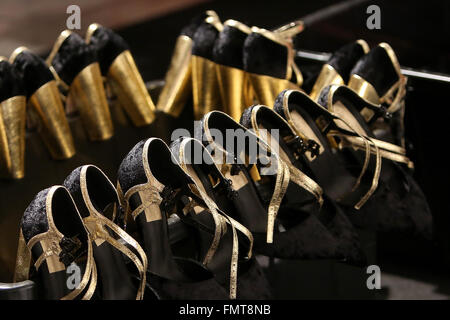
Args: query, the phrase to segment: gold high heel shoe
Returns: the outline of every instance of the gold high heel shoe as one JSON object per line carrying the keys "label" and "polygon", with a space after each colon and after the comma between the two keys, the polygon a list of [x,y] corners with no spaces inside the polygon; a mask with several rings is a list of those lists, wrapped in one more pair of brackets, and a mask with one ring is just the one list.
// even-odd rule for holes
{"label": "gold high heel shoe", "polygon": [[[365,107],[361,112],[364,118],[370,125],[372,130],[377,129],[377,131],[389,136],[392,141],[405,148],[404,125],[405,103],[407,77],[402,74],[398,60],[392,48],[386,43],[380,43],[367,54],[360,59],[351,72],[348,86],[355,91],[362,97],[375,104],[380,104],[388,113],[392,119],[388,123],[381,120],[378,114]],[[379,72],[373,73],[374,68]]]}
{"label": "gold high heel shoe", "polygon": [[[380,43],[365,56],[361,58],[351,72],[348,86],[355,91],[363,98],[375,104],[386,104],[388,108],[387,111],[393,113],[403,108],[403,99],[406,92],[406,84],[407,78],[402,74],[398,60],[392,48],[386,43]],[[375,64],[383,74],[383,77],[376,78],[371,75],[368,69],[373,67]],[[367,112],[363,114],[368,122],[374,114]]]}
{"label": "gold high heel shoe", "polygon": [[360,58],[369,52],[369,47],[366,41],[360,39],[342,47],[334,53],[327,62],[323,66],[310,94],[310,97],[315,101],[324,87],[334,84],[337,85],[343,85],[347,83],[351,70]]}
{"label": "gold high heel shoe", "polygon": [[75,153],[75,148],[71,132],[66,117],[59,91],[55,80],[44,61],[38,56],[29,51],[26,47],[19,47],[14,51],[10,57],[10,62],[15,68],[21,76],[28,97],[28,101],[40,120],[41,127],[39,131],[40,135],[43,140],[53,159],[59,160],[71,158]]}
{"label": "gold high heel shoe", "polygon": [[120,103],[132,121],[135,126],[143,126],[152,123],[155,117],[154,114],[155,107],[139,71],[128,47],[124,40],[110,29],[104,27],[93,22],[88,28],[86,35],[86,42],[96,48],[102,73],[106,78],[112,89],[115,93]]}
{"label": "gold high heel shoe", "polygon": [[183,29],[180,35],[177,39],[168,70],[165,77],[165,84],[159,96],[157,104],[157,109],[176,117],[178,117],[183,109],[189,97],[192,93],[192,54],[193,38],[196,28],[208,17],[213,17],[218,20],[219,19],[216,13],[211,10],[205,11],[205,13],[191,21],[191,23]]}
{"label": "gold high heel shoe", "polygon": [[254,90],[256,98],[259,103],[266,105],[273,105],[278,94],[285,89],[294,89],[299,90],[303,82],[303,76],[294,61],[294,52],[292,40],[283,36],[279,33],[256,27],[252,27],[252,32],[247,38],[244,45],[244,66],[245,70],[249,76],[250,82]]}
{"label": "gold high heel shoe", "polygon": [[104,88],[99,64],[93,48],[87,45],[80,36],[68,30],[64,30],[60,35],[56,41],[46,61],[60,87],[67,95],[67,99],[73,103],[80,113],[85,128],[90,140],[97,141],[109,139],[113,134],[113,126]]}
{"label": "gold high heel shoe", "polygon": [[216,69],[222,101],[224,107],[224,111],[234,118],[238,121],[245,108],[253,103],[252,90],[249,80],[243,68],[243,47],[246,37],[251,33],[251,29],[246,25],[235,20],[227,20],[224,24],[224,28],[220,33],[218,39],[215,43],[213,51],[213,59],[216,64]]}
{"label": "gold high heel shoe", "polygon": [[0,154],[0,177],[5,178],[20,179],[24,177],[25,134],[26,118],[26,102],[25,91],[22,85],[20,77],[12,66],[5,57],[0,57]]}
{"label": "gold high heel shoe", "polygon": [[199,119],[205,114],[210,111],[221,107],[222,105],[218,81],[216,73],[216,65],[212,60],[212,54],[214,43],[218,36],[219,32],[224,28],[218,17],[210,16],[199,26],[194,36],[194,41],[192,49],[192,76],[193,102],[194,118]]}

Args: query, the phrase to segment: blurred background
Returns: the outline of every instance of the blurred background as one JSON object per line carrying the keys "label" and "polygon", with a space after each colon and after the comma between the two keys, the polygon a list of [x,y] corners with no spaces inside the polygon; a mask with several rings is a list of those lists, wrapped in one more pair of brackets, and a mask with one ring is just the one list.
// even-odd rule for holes
{"label": "blurred background", "polygon": [[[450,222],[447,179],[450,175],[450,170],[444,153],[450,109],[447,94],[450,84],[450,2],[443,0],[413,1],[402,0],[392,1],[375,1],[279,0],[275,1],[143,0],[0,0],[0,55],[7,56],[18,46],[25,46],[43,56],[47,54],[60,32],[66,28],[67,6],[75,4],[81,8],[81,34],[85,33],[87,27],[94,22],[113,28],[127,41],[145,81],[162,79],[168,66],[175,41],[181,29],[194,16],[208,9],[214,9],[223,21],[232,18],[248,24],[270,29],[300,18],[306,17],[315,22],[295,39],[296,49],[319,52],[332,52],[348,42],[362,37],[372,46],[382,41],[388,42],[396,52],[402,67],[407,67],[445,81],[414,80],[410,95],[415,100],[407,103],[407,128],[414,145],[409,149],[416,164],[416,177],[427,195],[435,219],[436,229],[435,243],[426,244],[386,237],[378,241],[383,248],[380,258],[382,262],[382,288],[379,297],[390,299],[450,299]],[[377,4],[381,11],[381,30],[371,30],[367,28],[367,6]]]}

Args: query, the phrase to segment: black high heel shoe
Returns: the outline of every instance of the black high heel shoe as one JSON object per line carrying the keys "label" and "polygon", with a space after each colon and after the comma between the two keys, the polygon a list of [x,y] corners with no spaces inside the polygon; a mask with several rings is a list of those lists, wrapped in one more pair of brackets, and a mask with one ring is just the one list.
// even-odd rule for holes
{"label": "black high heel shoe", "polygon": [[[179,162],[181,166],[195,182],[197,188],[201,189],[202,193],[206,193],[217,205],[220,208],[221,212],[228,213],[228,217],[232,217],[233,223],[239,231],[239,252],[245,252],[244,259],[240,258],[238,262],[237,293],[237,299],[269,299],[271,296],[270,287],[267,280],[255,258],[248,259],[248,253],[252,246],[253,237],[248,229],[241,225],[236,223],[233,219],[239,219],[239,215],[235,203],[240,203],[236,199],[237,194],[233,189],[230,181],[225,178],[214,163],[213,159],[209,153],[200,141],[195,139],[185,137],[175,140],[171,145],[171,150],[175,157]],[[221,243],[215,255],[215,261],[208,265],[215,273],[217,277],[221,277],[220,281],[223,285],[228,282],[228,269],[229,261],[233,259],[232,255],[233,249],[232,233],[228,232],[221,241]]]}
{"label": "black high heel shoe", "polygon": [[[321,186],[331,180],[335,180],[339,179],[329,171],[333,170],[323,169],[334,165],[334,158],[327,157],[330,162],[312,165],[317,160],[313,157],[320,157],[319,152],[324,151],[319,148],[319,144],[312,140],[303,139],[298,136],[287,122],[272,109],[266,106],[259,105],[255,105],[245,110],[241,118],[241,124],[250,129],[259,137],[271,146],[273,151],[276,146],[281,159],[285,162],[299,169],[315,179],[317,179],[316,172],[319,172],[321,180],[317,180]],[[306,206],[307,210],[314,210],[315,214],[335,238],[338,244],[338,251],[344,260],[352,264],[361,265],[365,265],[366,259],[359,243],[359,238],[351,223],[343,212],[327,194],[324,188],[323,202],[322,207],[318,210],[308,204]],[[279,135],[277,139],[270,134],[274,130],[278,130]],[[332,184],[336,187],[336,181]]]}
{"label": "black high heel shoe", "polygon": [[[17,276],[27,277],[32,256],[40,287],[40,297],[47,299],[60,299],[64,300],[81,299],[85,300],[93,298],[97,285],[97,274],[90,237],[85,227],[69,191],[64,186],[54,186],[38,193],[25,211],[21,223],[21,232],[19,242],[18,260],[20,263],[16,265],[16,281],[24,280]],[[80,283],[73,282],[72,275],[75,271],[79,276]]]}
{"label": "black high heel shoe", "polygon": [[[315,176],[327,195],[342,205],[361,209],[375,191],[376,185],[368,176],[364,175],[366,170],[364,165],[360,167],[350,167],[344,155],[332,150],[338,148],[338,142],[341,136],[359,136],[356,132],[350,128],[344,129],[336,125],[336,121],[342,121],[342,119],[311,99],[308,95],[300,91],[292,90],[285,90],[279,94],[274,105],[274,110],[289,124],[291,129],[286,128],[286,123],[272,118],[285,128],[285,132],[292,135],[292,131],[298,136],[287,140],[288,147],[297,149],[296,153],[304,159],[306,165]],[[369,145],[369,140],[359,137]],[[366,162],[371,155],[366,154]],[[271,112],[263,108],[266,114]],[[299,145],[298,141],[303,141]]]}
{"label": "black high heel shoe", "polygon": [[199,119],[209,111],[217,109],[223,109],[220,93],[219,85],[216,73],[216,65],[213,61],[213,49],[215,42],[223,28],[222,22],[215,16],[208,16],[205,21],[200,24],[193,36],[192,57],[192,85],[194,118]]}
{"label": "black high heel shoe", "polygon": [[10,61],[21,77],[26,93],[27,99],[38,117],[40,121],[40,128],[39,132],[43,140],[53,159],[67,159],[72,157],[75,153],[74,143],[58,88],[55,80],[44,60],[24,47],[19,47],[11,54]]}
{"label": "black high heel shoe", "polygon": [[[76,169],[65,179],[64,184],[71,194],[76,204],[88,232],[93,242],[93,252],[96,263],[102,300],[127,300],[132,299],[143,300],[146,282],[147,258],[145,252],[137,242],[123,230],[111,221],[120,209],[118,195],[112,183],[100,169],[92,165],[86,165]],[[135,287],[122,255],[126,256],[135,266],[138,271],[140,282],[138,288]],[[112,213],[111,219],[106,216],[108,211]]]}
{"label": "black high heel shoe", "polygon": [[369,47],[366,41],[360,39],[346,45],[335,51],[329,59],[323,66],[318,76],[310,93],[310,97],[315,101],[324,87],[334,84],[337,85],[343,85],[348,83],[351,71],[360,58],[369,52]]}
{"label": "black high heel shoe", "polygon": [[292,41],[283,37],[278,33],[255,27],[252,27],[252,32],[245,41],[243,55],[244,69],[248,75],[256,97],[258,102],[265,105],[273,105],[278,93],[285,89],[297,89],[302,85],[303,77],[300,71],[294,61],[294,53]]}
{"label": "black high heel shoe", "polygon": [[201,23],[207,18],[211,16],[219,19],[216,13],[212,10],[208,10],[192,19],[188,25],[183,28],[176,42],[172,55],[171,62],[165,77],[165,84],[159,96],[157,104],[157,109],[169,114],[175,117],[179,116],[192,93],[192,52],[193,40],[195,32]]}
{"label": "black high heel shoe", "polygon": [[[226,178],[232,181],[233,188],[238,193],[236,206],[240,214],[239,221],[253,233],[254,239],[254,251],[273,257],[293,259],[308,259],[335,258],[339,256],[335,239],[318,219],[308,211],[298,210],[301,203],[310,203],[311,207],[319,206],[322,201],[322,190],[315,182],[297,169],[287,164],[279,158],[277,154],[271,152],[269,147],[255,135],[223,112],[213,111],[203,117],[202,125],[204,144],[210,150],[219,168]],[[235,138],[226,134],[226,130],[234,130],[245,134],[246,140],[240,147],[230,140]],[[249,150],[259,151],[259,155],[251,154]],[[234,150],[226,150],[227,146],[234,146]],[[215,133],[220,133],[221,137],[216,138]]]}
{"label": "black high heel shoe", "polygon": [[116,95],[121,105],[125,110],[135,126],[144,126],[152,123],[155,117],[154,114],[155,107],[126,42],[120,36],[110,29],[95,23],[89,26],[86,35],[86,42],[94,47],[97,53],[101,71],[103,76],[106,77],[108,83]]}
{"label": "black high heel shoe", "polygon": [[[180,204],[181,198],[186,195],[194,196],[190,193],[189,184],[194,183],[173,158],[169,148],[162,140],[155,138],[140,142],[133,148],[121,163],[118,174],[118,187],[127,215],[132,217],[136,222],[143,246],[149,259],[149,279],[162,298],[189,299],[227,299],[228,295],[221,285],[217,283],[212,273],[201,264],[193,260],[174,256],[169,241],[167,219],[170,214],[178,211],[176,207],[182,206],[187,208],[186,213],[193,209],[189,204]],[[210,259],[218,245],[219,235],[207,251],[206,260]]]}
{"label": "black high heel shoe", "polygon": [[246,106],[250,105],[253,101],[249,80],[244,70],[243,59],[243,47],[247,36],[251,33],[251,29],[247,26],[235,20],[227,20],[224,24],[223,28],[214,44],[212,60],[216,63],[216,70],[218,78],[221,97],[225,112],[230,115],[236,120],[238,120]]}
{"label": "black high heel shoe", "polygon": [[26,94],[20,76],[17,72],[5,57],[0,57],[0,111],[1,115],[0,128],[0,177],[10,179],[20,179],[24,177],[25,136],[26,114]]}
{"label": "black high heel shoe", "polygon": [[[354,91],[344,86],[331,86],[324,89],[319,97],[319,103],[344,121],[335,120],[336,125],[345,130],[350,128],[359,135],[342,136],[342,146],[352,146],[342,150],[348,154],[348,161],[354,162],[353,166],[364,167],[368,174],[372,175],[377,187],[375,194],[379,200],[368,202],[364,214],[355,213],[350,215],[352,222],[356,225],[381,231],[388,231],[401,232],[409,234],[416,234],[427,239],[431,239],[432,233],[432,216],[424,194],[413,178],[411,172],[413,164],[407,156],[404,148],[376,138],[368,126],[360,112],[365,108],[375,113],[384,110],[382,106],[373,104],[362,98]],[[371,155],[369,165],[366,161],[368,154]]]}
{"label": "black high heel shoe", "polygon": [[360,110],[365,120],[380,139],[405,147],[404,128],[404,119],[405,107],[404,100],[406,93],[406,88],[407,78],[402,74],[399,62],[393,49],[386,43],[380,43],[358,61],[352,70],[348,85],[352,89],[365,99],[376,105],[380,104],[386,108],[390,115],[389,121],[380,117],[380,114],[368,109]]}
{"label": "black high heel shoe", "polygon": [[94,47],[86,44],[80,36],[68,30],[64,30],[57,39],[46,61],[56,80],[61,90],[67,95],[66,104],[73,104],[75,108],[79,111],[88,136],[90,140],[97,141],[109,139],[113,134],[113,126],[104,88],[101,72],[96,52]]}

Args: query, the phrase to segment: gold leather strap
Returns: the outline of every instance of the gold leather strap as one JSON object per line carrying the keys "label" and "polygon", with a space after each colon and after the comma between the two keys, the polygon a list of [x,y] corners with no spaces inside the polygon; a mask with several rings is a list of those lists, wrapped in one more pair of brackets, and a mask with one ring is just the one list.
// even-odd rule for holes
{"label": "gold leather strap", "polygon": [[[65,296],[60,299],[63,300],[72,300],[76,298],[88,287],[87,291],[82,298],[84,300],[90,299],[95,291],[97,283],[97,273],[95,264],[90,236],[88,234],[88,247],[86,267],[81,281],[78,287]],[[61,250],[59,243],[62,237],[50,229],[49,231],[36,235],[28,242],[27,247],[30,253],[32,247],[39,242],[46,241],[50,243],[49,248],[41,254],[41,256],[36,260],[35,265],[36,270],[38,270],[42,263],[48,258],[55,255],[59,256]]]}
{"label": "gold leather strap", "polygon": [[[146,282],[147,261],[147,257],[144,251],[138,243],[122,229],[109,219],[97,210],[93,204],[89,195],[87,184],[87,170],[90,166],[84,166],[81,171],[80,178],[80,187],[84,202],[90,214],[82,220],[90,236],[90,240],[97,244],[105,241],[129,258],[135,264],[140,276],[140,284],[137,291],[136,300],[143,300]],[[133,248],[135,252],[129,249],[127,245]],[[111,188],[114,189],[114,187],[111,182]],[[124,243],[117,240],[121,239]],[[114,233],[114,237],[110,235]],[[120,198],[118,195],[116,199]]]}
{"label": "gold leather strap", "polygon": [[[144,296],[146,280],[147,260],[146,254],[139,244],[126,232],[107,218],[100,214],[91,214],[91,215],[83,219],[87,229],[91,235],[91,241],[94,241],[98,239],[104,240],[130,259],[135,265],[140,275],[141,279],[135,300],[142,300]],[[105,227],[112,231],[115,235],[121,239],[127,244],[129,245],[138,253],[139,257],[124,244],[120,242],[115,238],[111,236]]]}
{"label": "gold leather strap", "polygon": [[[191,184],[191,188],[192,192],[199,194],[205,205],[195,202],[195,205],[199,205],[208,209],[214,219],[219,221],[219,227],[216,222],[216,230],[220,228],[220,232],[215,232],[214,242],[217,234],[220,236],[216,245],[218,246],[220,239],[226,231],[226,224],[230,224],[233,235],[232,253],[230,269],[230,299],[236,299],[237,289],[239,246],[238,238],[236,230],[238,230],[248,238],[250,243],[249,249],[247,254],[247,258],[250,259],[252,255],[253,237],[251,233],[248,229],[238,222],[219,209],[214,201],[204,192],[199,187],[194,184]],[[210,262],[217,248],[216,246],[213,252],[210,253],[211,247],[205,258],[204,263],[206,265]],[[192,208],[192,205],[188,206]]]}
{"label": "gold leather strap", "polygon": [[[354,208],[358,210],[364,205],[377,189],[380,175],[381,173],[382,162],[381,157],[378,146],[373,142],[373,139],[366,136],[360,134],[351,124],[340,117],[334,114],[332,114],[335,119],[340,121],[353,131],[349,133],[345,133],[341,130],[331,130],[328,134],[331,136],[339,137],[344,140],[350,137],[358,137],[362,143],[363,147],[365,151],[365,158],[364,163],[362,169],[352,190],[353,192],[360,186],[362,179],[366,172],[370,163],[371,149],[376,157],[375,169],[371,185],[369,189],[355,205]],[[341,148],[345,146],[342,144],[339,147]]]}

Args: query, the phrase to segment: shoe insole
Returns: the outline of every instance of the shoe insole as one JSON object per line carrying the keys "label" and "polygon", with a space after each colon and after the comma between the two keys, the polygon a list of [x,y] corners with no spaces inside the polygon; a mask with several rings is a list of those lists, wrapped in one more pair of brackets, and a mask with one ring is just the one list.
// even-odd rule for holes
{"label": "shoe insole", "polygon": [[[334,120],[337,126],[342,129],[349,131],[353,131],[353,130],[359,134],[365,136],[369,134],[366,131],[362,126],[355,116],[341,101],[337,101],[337,102],[333,104],[333,109],[334,113],[344,120],[346,123],[340,120]],[[351,127],[350,129],[349,124]]]}

